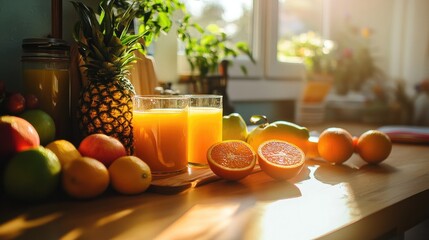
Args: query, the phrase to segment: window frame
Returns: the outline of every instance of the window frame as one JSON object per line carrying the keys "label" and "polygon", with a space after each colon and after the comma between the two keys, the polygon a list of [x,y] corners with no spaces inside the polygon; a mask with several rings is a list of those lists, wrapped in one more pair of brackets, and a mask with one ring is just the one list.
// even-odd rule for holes
{"label": "window frame", "polygon": [[[277,46],[278,30],[278,0],[253,0],[253,27],[253,52],[256,63],[254,65],[249,59],[235,59],[231,68],[230,73],[231,78],[244,78],[251,79],[255,78],[278,79],[286,80],[291,79],[296,80],[297,78],[302,79],[305,75],[305,65],[299,62],[281,62],[277,60],[277,47],[269,47],[272,46]],[[241,65],[246,67],[248,71],[248,75],[244,75],[240,70]]]}
{"label": "window frame", "polygon": [[[244,56],[240,56],[235,59],[231,59],[232,63],[229,68],[229,75],[231,79],[266,79],[295,80],[305,78],[306,73],[306,69],[304,64],[300,62],[281,62],[277,60],[278,25],[279,17],[278,7],[279,5],[279,0],[253,0],[253,17],[252,21],[253,27],[251,44],[255,63],[252,63],[249,59]],[[329,38],[329,27],[330,25],[328,13],[330,0],[323,0],[323,25],[322,34],[324,38]],[[183,63],[179,64],[178,75],[184,73],[187,69],[183,67]],[[185,58],[178,53],[178,60],[182,62]],[[241,69],[243,65],[247,70],[247,74],[244,74]]]}

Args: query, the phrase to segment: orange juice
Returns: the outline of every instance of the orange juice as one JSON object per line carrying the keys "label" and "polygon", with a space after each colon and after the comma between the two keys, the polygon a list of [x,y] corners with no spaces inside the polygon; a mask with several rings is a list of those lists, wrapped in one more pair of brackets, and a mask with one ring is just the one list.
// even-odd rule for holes
{"label": "orange juice", "polygon": [[69,70],[65,69],[24,69],[23,74],[25,91],[36,95],[39,100],[41,110],[43,110],[49,114],[54,120],[56,128],[56,138],[63,138],[68,139],[71,134],[70,130],[71,126],[70,91]]}
{"label": "orange juice", "polygon": [[147,163],[151,169],[152,173],[157,174],[177,172],[184,170],[187,166],[188,122],[188,108],[182,109],[151,109],[143,111],[133,111],[133,123],[135,155]]}
{"label": "orange juice", "polygon": [[222,141],[222,109],[213,107],[191,107],[189,111],[189,133],[188,156],[188,161],[191,163],[203,164],[207,164],[207,151],[212,144]]}
{"label": "orange juice", "polygon": [[69,74],[70,58],[70,47],[68,43],[62,39],[50,38],[27,38],[22,41],[22,63],[24,90],[27,93],[35,94],[39,100],[40,109],[46,112],[55,120],[56,134],[56,139],[69,139],[71,136],[72,119],[71,110],[71,83]]}

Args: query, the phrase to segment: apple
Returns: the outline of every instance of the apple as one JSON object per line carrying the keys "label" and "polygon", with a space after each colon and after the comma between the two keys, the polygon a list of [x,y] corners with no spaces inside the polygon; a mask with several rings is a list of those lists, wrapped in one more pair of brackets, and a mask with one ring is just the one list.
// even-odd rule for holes
{"label": "apple", "polygon": [[37,109],[39,106],[39,101],[38,97],[34,94],[30,94],[32,93],[25,95],[25,108],[28,109]]}
{"label": "apple", "polygon": [[24,96],[20,93],[13,93],[7,97],[6,100],[5,104],[6,110],[9,114],[16,115],[17,115],[24,111],[25,107],[25,100]]}
{"label": "apple", "polygon": [[113,137],[103,134],[99,133],[95,133],[87,136],[81,141],[79,145],[78,150],[82,156],[96,159],[101,162],[107,167],[115,160],[122,156],[126,156],[127,154],[126,150],[123,144],[117,139]]}
{"label": "apple", "polygon": [[13,116],[0,116],[0,159],[7,159],[16,153],[22,151],[35,147],[40,146],[40,139],[38,134],[35,128],[27,121],[19,117]]}
{"label": "apple", "polygon": [[244,120],[240,114],[238,113],[231,113],[231,114],[224,116],[223,115],[222,132],[222,140],[239,140],[246,141],[246,140],[248,133],[247,126]]}

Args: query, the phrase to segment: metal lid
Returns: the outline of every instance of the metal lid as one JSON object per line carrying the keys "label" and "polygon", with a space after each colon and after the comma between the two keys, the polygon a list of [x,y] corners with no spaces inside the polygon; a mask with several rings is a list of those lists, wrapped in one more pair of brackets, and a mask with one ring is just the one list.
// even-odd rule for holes
{"label": "metal lid", "polygon": [[65,40],[53,38],[30,38],[26,39],[23,39],[22,45],[23,51],[23,57],[22,55],[23,60],[31,60],[35,58],[40,59],[40,58],[53,59],[69,59],[70,46]]}

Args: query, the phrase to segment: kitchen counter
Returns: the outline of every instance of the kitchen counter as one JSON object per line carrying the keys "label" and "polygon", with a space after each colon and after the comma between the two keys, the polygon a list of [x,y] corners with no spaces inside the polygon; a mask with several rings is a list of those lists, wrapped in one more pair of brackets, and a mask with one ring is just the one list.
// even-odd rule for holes
{"label": "kitchen counter", "polygon": [[[391,155],[381,165],[368,165],[356,154],[342,165],[332,165],[320,160],[308,160],[302,172],[290,181],[275,181],[262,172],[257,172],[238,182],[219,180],[180,192],[166,194],[150,191],[134,196],[126,196],[108,192],[96,199],[81,201],[62,196],[47,202],[30,205],[0,200],[0,239],[149,239],[315,239],[372,239],[377,237],[394,236],[402,237],[406,230],[429,218],[429,145],[394,144]],[[350,124],[331,124],[332,126],[343,127],[356,136],[374,126]],[[331,125],[323,124],[308,129],[321,131]]]}

